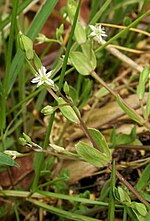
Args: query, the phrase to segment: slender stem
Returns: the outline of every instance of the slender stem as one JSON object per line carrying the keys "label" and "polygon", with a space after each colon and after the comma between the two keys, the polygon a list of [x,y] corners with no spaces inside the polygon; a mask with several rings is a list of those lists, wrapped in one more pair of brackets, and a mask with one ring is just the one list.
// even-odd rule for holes
{"label": "slender stem", "polygon": [[74,18],[71,32],[70,33],[70,34],[67,47],[66,50],[66,52],[64,60],[62,67],[62,68],[59,80],[59,90],[61,90],[63,83],[64,78],[67,65],[67,63],[71,47],[72,43],[72,41],[76,25],[78,19],[79,9],[80,11],[81,0],[79,0],[78,4]]}

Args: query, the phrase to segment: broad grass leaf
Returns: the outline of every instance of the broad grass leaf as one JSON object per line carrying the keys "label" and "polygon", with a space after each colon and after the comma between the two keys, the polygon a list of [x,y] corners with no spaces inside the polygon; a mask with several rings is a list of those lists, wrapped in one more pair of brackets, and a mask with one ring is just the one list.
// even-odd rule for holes
{"label": "broad grass leaf", "polygon": [[78,154],[87,162],[97,167],[103,167],[107,165],[110,161],[110,160],[105,153],[102,153],[93,147],[89,145],[84,142],[80,141],[79,143],[75,145],[75,148]]}

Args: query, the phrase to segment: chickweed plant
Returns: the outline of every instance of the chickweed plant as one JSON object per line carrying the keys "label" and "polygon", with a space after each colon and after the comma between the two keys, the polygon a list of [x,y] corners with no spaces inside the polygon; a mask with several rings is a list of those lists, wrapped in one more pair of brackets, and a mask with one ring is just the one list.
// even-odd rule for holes
{"label": "chickweed plant", "polygon": [[[0,155],[1,173],[8,174],[11,184],[8,189],[1,184],[0,196],[1,210],[0,216],[3,221],[8,216],[16,217],[12,220],[25,220],[30,220],[36,208],[37,214],[35,220],[84,220],[88,221],[105,220],[112,221],[118,218],[122,220],[148,220],[150,204],[149,187],[150,181],[149,170],[150,166],[148,152],[150,148],[142,144],[139,138],[139,133],[142,132],[148,135],[150,131],[150,73],[148,64],[138,62],[137,56],[143,58],[149,48],[144,51],[141,45],[148,45],[149,26],[147,25],[140,29],[143,20],[150,16],[150,10],[147,10],[148,1],[113,1],[109,0],[103,1],[89,1],[89,15],[86,23],[82,17],[82,1],[67,0],[65,6],[62,10],[62,23],[57,27],[54,37],[50,38],[40,32],[59,0],[46,0],[41,6],[30,26],[28,24],[24,25],[24,11],[37,2],[27,0],[23,1],[13,0],[11,14],[5,18],[2,12],[0,25],[2,54],[5,65],[1,64],[1,78],[0,91],[1,95],[0,122],[1,135],[0,140]],[[71,178],[74,174],[63,168],[63,162],[67,161],[83,163],[88,167],[95,168],[97,176],[102,173],[107,175],[100,190],[95,190],[94,199],[91,199],[92,193],[89,189],[84,192],[71,193]],[[34,160],[33,167],[34,173],[30,186],[25,189],[17,186],[12,177],[12,168],[21,169],[18,159],[28,158],[32,155]],[[49,48],[53,44],[60,48],[53,63],[47,68],[43,61]],[[122,175],[123,167],[136,170],[139,174],[131,185],[127,175]],[[123,154],[127,149],[131,155],[138,152],[141,158],[126,158],[123,166],[115,155]],[[40,55],[34,50],[34,45],[44,43],[48,45]],[[57,135],[54,127],[57,123],[61,130]],[[84,177],[82,168],[77,167],[78,172]],[[90,119],[94,119],[94,124],[91,123]],[[69,23],[69,29],[64,25]],[[121,121],[123,129],[119,128]],[[29,207],[32,212],[28,215]],[[40,136],[41,132],[44,128],[44,133]],[[120,73],[116,78],[115,73]],[[63,126],[60,125],[63,118]],[[128,125],[123,122],[129,121]],[[64,141],[68,139],[69,144]],[[127,133],[124,132],[127,126]],[[122,152],[117,152],[118,148]],[[24,213],[21,208],[25,209]]]}

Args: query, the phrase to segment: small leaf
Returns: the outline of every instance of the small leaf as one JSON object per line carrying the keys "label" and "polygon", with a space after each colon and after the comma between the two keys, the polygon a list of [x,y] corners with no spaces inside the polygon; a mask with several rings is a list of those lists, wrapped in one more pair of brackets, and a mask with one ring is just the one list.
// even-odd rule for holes
{"label": "small leaf", "polygon": [[148,66],[147,68],[146,66],[140,75],[139,84],[137,88],[137,94],[140,100],[142,100],[144,98],[145,88],[146,81],[148,80],[149,74],[150,74]]}
{"label": "small leaf", "polygon": [[144,123],[144,120],[141,116],[137,114],[135,110],[128,106],[129,105],[125,103],[122,98],[118,95],[117,94],[116,100],[119,105],[130,118],[135,121],[141,125],[145,124]]}
{"label": "small leaf", "polygon": [[75,148],[78,154],[87,162],[97,167],[103,167],[107,165],[110,161],[110,160],[105,153],[102,153],[93,147],[81,141],[76,145],[75,144]]}
{"label": "small leaf", "polygon": [[70,107],[60,96],[57,101],[60,106],[59,108],[62,113],[66,119],[67,118],[69,121],[79,124],[79,120],[75,112],[72,108],[73,107]]}
{"label": "small leaf", "polygon": [[0,164],[5,165],[19,167],[19,166],[11,157],[6,154],[0,152]]}
{"label": "small leaf", "polygon": [[135,141],[136,137],[136,128],[135,125],[132,129],[130,134],[116,134],[116,143],[117,145],[126,144],[130,144]]}
{"label": "small leaf", "polygon": [[103,153],[105,153],[107,157],[107,158],[111,159],[111,156],[109,148],[106,142],[105,138],[101,133],[101,132],[95,129],[91,128],[88,129],[94,140],[101,149],[102,149]]}
{"label": "small leaf", "polygon": [[82,25],[78,22],[76,24],[75,33],[74,33],[76,41],[77,41],[79,45],[82,44],[84,44],[86,41],[86,32]]}
{"label": "small leaf", "polygon": [[82,53],[82,52],[73,51],[71,52],[70,53],[69,57],[71,61],[71,62],[77,71],[82,75],[90,75],[90,73],[96,68],[91,66],[93,65],[91,65],[90,62],[89,58]]}

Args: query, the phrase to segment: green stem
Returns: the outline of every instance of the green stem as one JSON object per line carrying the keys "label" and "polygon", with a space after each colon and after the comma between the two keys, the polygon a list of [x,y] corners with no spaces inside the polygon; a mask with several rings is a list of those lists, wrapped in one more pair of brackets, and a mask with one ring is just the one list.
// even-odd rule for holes
{"label": "green stem", "polygon": [[79,9],[80,11],[81,0],[79,0],[79,1],[76,11],[74,18],[72,27],[69,38],[66,50],[66,52],[64,60],[62,67],[62,68],[59,80],[59,89],[61,92],[62,85],[63,87],[63,82],[64,78],[67,65],[67,63],[71,47],[72,43],[72,41],[76,25],[78,19]]}
{"label": "green stem", "polygon": [[115,161],[113,161],[111,175],[111,184],[109,197],[110,203],[109,201],[108,216],[108,221],[114,221],[115,215],[115,200],[113,195],[114,187],[115,189],[116,176],[116,172],[115,172],[116,170],[115,165]]}

